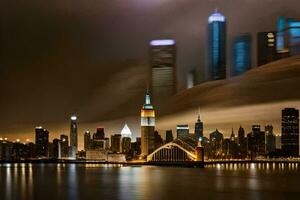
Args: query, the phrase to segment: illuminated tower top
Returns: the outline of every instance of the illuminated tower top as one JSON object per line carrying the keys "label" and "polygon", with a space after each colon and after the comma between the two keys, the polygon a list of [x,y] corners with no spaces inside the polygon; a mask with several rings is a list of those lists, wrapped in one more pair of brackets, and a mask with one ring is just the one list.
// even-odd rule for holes
{"label": "illuminated tower top", "polygon": [[215,12],[210,15],[208,19],[208,22],[209,24],[215,22],[225,22],[226,20],[225,16],[221,14],[221,13],[216,10],[215,11]]}
{"label": "illuminated tower top", "polygon": [[151,98],[149,93],[146,93],[145,98],[145,104],[143,106],[141,110],[141,126],[155,126],[155,112],[153,106],[151,104]]}

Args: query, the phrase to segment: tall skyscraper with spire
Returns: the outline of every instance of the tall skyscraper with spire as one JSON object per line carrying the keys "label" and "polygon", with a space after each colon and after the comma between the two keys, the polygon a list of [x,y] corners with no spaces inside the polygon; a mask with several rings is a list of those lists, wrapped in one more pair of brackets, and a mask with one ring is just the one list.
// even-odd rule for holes
{"label": "tall skyscraper with spire", "polygon": [[207,65],[208,63],[209,78],[213,80],[225,79],[226,77],[226,20],[225,16],[224,16],[216,10],[214,13],[209,16],[208,21],[208,54],[207,56],[208,60]]}
{"label": "tall skyscraper with spire", "polygon": [[195,124],[195,130],[194,134],[195,132],[195,137],[198,139],[203,138],[203,123],[200,118],[200,109],[198,113],[198,118]]}
{"label": "tall skyscraper with spire", "polygon": [[145,103],[142,108],[141,111],[141,154],[142,156],[146,156],[149,154],[154,151],[155,145],[155,139],[154,135],[155,127],[155,112],[153,107],[151,104],[151,98],[149,93],[147,92],[145,96]]}
{"label": "tall skyscraper with spire", "polygon": [[74,159],[76,159],[76,154],[78,150],[78,142],[77,125],[77,117],[75,116],[71,116],[70,133],[70,149],[71,153],[70,157]]}

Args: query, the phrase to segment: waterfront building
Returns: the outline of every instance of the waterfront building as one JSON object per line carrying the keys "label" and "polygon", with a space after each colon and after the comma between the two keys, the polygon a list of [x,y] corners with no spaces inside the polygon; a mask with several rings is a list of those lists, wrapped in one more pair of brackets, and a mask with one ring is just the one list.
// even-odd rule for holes
{"label": "waterfront building", "polygon": [[252,63],[252,39],[251,34],[247,33],[238,37],[233,41],[232,54],[232,64],[233,68],[232,75],[235,76],[240,75],[251,69]]}
{"label": "waterfront building", "polygon": [[90,131],[85,131],[84,136],[84,150],[90,149],[92,146],[92,141]]}
{"label": "waterfront building", "polygon": [[161,136],[158,132],[159,131],[155,131],[154,134],[155,145],[155,149],[156,149],[163,145],[163,140]]}
{"label": "waterfront building", "polygon": [[76,155],[78,150],[78,141],[77,124],[77,117],[75,116],[71,116],[70,133],[70,157],[74,159],[76,159]]}
{"label": "waterfront building", "polygon": [[109,148],[109,138],[105,137],[105,132],[103,127],[99,127],[96,129],[96,133],[93,134],[93,137],[91,145],[91,149],[103,149],[108,150]]}
{"label": "waterfront building", "polygon": [[213,80],[225,79],[226,77],[226,18],[220,13],[216,11],[208,17],[208,23],[208,69],[210,76],[209,78]]}
{"label": "waterfront building", "polygon": [[276,139],[273,131],[273,127],[272,125],[268,125],[266,126],[265,127],[265,133],[266,149],[266,154],[268,154],[274,152],[275,152],[276,148]]}
{"label": "waterfront building", "polygon": [[244,143],[245,137],[245,131],[243,127],[241,126],[240,125],[238,132],[238,143],[237,141],[238,145],[242,145]]}
{"label": "waterfront building", "polygon": [[278,33],[274,31],[270,31],[268,32],[258,32],[257,35],[257,66],[260,66],[277,60],[278,58],[276,47],[277,38],[276,34]]}
{"label": "waterfront building", "polygon": [[215,131],[209,134],[210,138],[209,141],[211,148],[211,154],[213,157],[217,156],[221,156],[222,154],[223,146],[223,142],[224,138],[222,133],[217,129]]}
{"label": "waterfront building", "polygon": [[151,98],[149,93],[148,92],[145,96],[145,103],[142,108],[141,111],[141,154],[142,156],[146,156],[155,150],[155,138],[154,134],[155,128],[155,112],[153,107],[151,103]]}
{"label": "waterfront building", "polygon": [[49,134],[48,130],[47,130],[42,127],[36,127],[35,130],[35,136],[36,152],[36,156],[39,157],[48,157],[49,151]]}
{"label": "waterfront building", "polygon": [[122,151],[122,146],[121,141],[122,137],[121,134],[114,134],[116,135],[112,135],[111,138],[111,151],[114,153],[121,153]]}
{"label": "waterfront building", "polygon": [[282,117],[281,126],[282,134],[281,132],[282,149],[285,155],[290,156],[299,156],[299,110],[294,108],[286,108],[282,110]]}
{"label": "waterfront building", "polygon": [[122,138],[128,137],[126,138],[132,138],[132,133],[130,129],[127,124],[125,124],[121,132]]}
{"label": "waterfront building", "polygon": [[189,136],[189,126],[187,125],[177,125],[176,129],[177,131],[177,139],[181,139],[185,138]]}
{"label": "waterfront building", "polygon": [[276,149],[282,149],[281,139],[281,135],[276,135],[275,138],[276,145]]}
{"label": "waterfront building", "polygon": [[247,136],[247,151],[251,153],[251,156],[263,156],[266,154],[265,145],[265,132],[263,131],[261,131],[261,126],[259,125],[253,125],[252,128],[252,132],[250,132]]}
{"label": "waterfront building", "polygon": [[203,135],[203,123],[200,118],[200,112],[199,110],[198,117],[198,118],[195,124],[195,128],[194,132],[195,136],[198,140],[201,139],[202,141]]}
{"label": "waterfront building", "polygon": [[130,152],[131,148],[131,138],[129,137],[123,137],[122,135],[122,145],[121,150],[122,148],[122,153],[127,154]]}
{"label": "waterfront building", "polygon": [[52,145],[53,143],[53,158],[60,159],[61,159],[61,143],[60,139],[56,139],[58,138],[54,139]]}
{"label": "waterfront building", "polygon": [[160,102],[165,99],[168,98],[176,93],[176,83],[177,85],[176,76],[176,44],[174,40],[170,39],[164,39],[162,40],[152,40],[150,43],[150,51],[151,73],[151,89],[152,95],[154,99],[155,104]]}
{"label": "waterfront building", "polygon": [[67,135],[61,134],[63,135],[60,135],[61,151],[61,156],[62,158],[66,158],[69,157],[69,140]]}
{"label": "waterfront building", "polygon": [[174,140],[172,130],[167,130],[166,133],[166,141],[164,142],[168,143]]}

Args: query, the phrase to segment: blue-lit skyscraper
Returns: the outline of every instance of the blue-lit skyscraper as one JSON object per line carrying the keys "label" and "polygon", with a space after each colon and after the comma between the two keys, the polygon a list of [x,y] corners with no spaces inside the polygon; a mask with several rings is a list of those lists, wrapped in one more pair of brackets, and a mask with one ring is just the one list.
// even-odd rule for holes
{"label": "blue-lit skyscraper", "polygon": [[233,43],[232,50],[232,65],[233,69],[232,71],[232,75],[240,75],[247,71],[251,68],[252,52],[252,46],[251,48],[252,39],[250,34],[245,34],[236,38]]}
{"label": "blue-lit skyscraper", "polygon": [[292,55],[296,55],[300,54],[300,21],[296,21],[295,19],[291,18],[286,18],[282,16],[278,18],[278,22],[277,43],[277,45],[276,43],[277,51],[280,57],[286,57]]}
{"label": "blue-lit skyscraper", "polygon": [[208,70],[210,75],[210,79],[215,80],[221,79],[225,79],[226,77],[226,20],[224,16],[220,13],[216,11],[211,15],[209,16],[208,21]]}

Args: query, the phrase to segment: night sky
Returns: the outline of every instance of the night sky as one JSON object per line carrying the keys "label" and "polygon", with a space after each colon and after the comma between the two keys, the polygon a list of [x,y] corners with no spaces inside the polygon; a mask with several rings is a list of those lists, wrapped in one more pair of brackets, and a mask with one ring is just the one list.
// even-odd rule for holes
{"label": "night sky", "polygon": [[[177,40],[178,56],[177,60],[178,68],[178,87],[181,92],[185,86],[186,73],[195,67],[203,80],[204,71],[207,23],[207,18],[216,8],[227,17],[228,43],[228,49],[233,37],[246,32],[250,32],[254,34],[259,31],[276,30],[276,21],[279,15],[300,18],[299,0],[176,0],[71,0],[35,1],[31,0],[21,1],[11,1],[5,0],[0,2],[0,36],[1,40],[0,57],[0,136],[7,136],[13,138],[25,136],[33,138],[34,127],[40,125],[50,129],[50,133],[59,134],[60,128],[67,131],[70,114],[77,114],[82,124],[92,123],[101,126],[101,121],[108,121],[120,128],[129,116],[138,116],[140,107],[143,102],[143,94],[146,89],[149,69],[148,60],[148,44],[151,39],[162,38],[173,38]],[[114,124],[112,120],[124,119],[121,124]]]}

